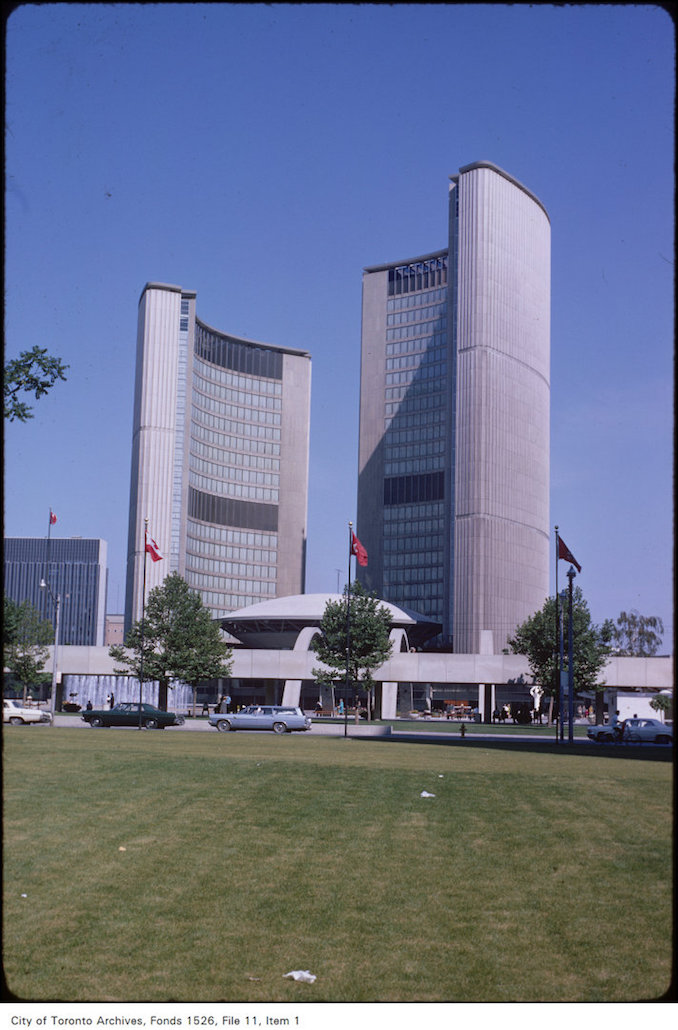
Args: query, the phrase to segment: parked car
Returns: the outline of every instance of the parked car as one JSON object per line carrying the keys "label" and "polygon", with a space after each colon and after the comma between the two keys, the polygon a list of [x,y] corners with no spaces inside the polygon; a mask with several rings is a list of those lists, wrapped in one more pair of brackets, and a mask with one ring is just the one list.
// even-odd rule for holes
{"label": "parked car", "polygon": [[20,701],[13,699],[3,699],[3,722],[7,722],[13,725],[19,725],[35,723],[50,723],[52,720],[51,714],[36,708],[29,708],[23,707]]}
{"label": "parked car", "polygon": [[623,736],[618,736],[611,725],[598,725],[587,728],[587,734],[590,739],[603,743],[608,743],[620,740],[624,742],[636,742],[669,743],[673,742],[673,731],[672,727],[667,726],[657,719],[649,718],[628,718],[623,724]]}
{"label": "parked car", "polygon": [[209,724],[215,726],[217,730],[224,732],[247,729],[256,730],[271,730],[279,734],[295,730],[306,731],[311,729],[311,719],[305,716],[300,708],[292,706],[251,705],[236,713],[215,713],[209,716]]}
{"label": "parked car", "polygon": [[[83,711],[81,718],[94,728],[114,726],[118,727],[127,726],[131,727],[139,725],[139,702],[119,702],[111,709],[98,710],[94,709]],[[141,706],[141,725],[147,729],[163,729],[169,726],[181,726],[184,722],[183,716],[178,716],[170,712],[163,711],[144,702]]]}

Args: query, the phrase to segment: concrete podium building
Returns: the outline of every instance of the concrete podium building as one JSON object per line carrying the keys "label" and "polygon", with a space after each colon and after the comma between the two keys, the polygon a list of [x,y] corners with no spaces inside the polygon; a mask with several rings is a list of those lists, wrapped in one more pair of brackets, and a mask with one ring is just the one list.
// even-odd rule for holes
{"label": "concrete podium building", "polygon": [[139,307],[130,502],[125,627],[141,616],[144,561],[144,521],[164,560],[146,562],[146,592],[176,571],[185,578],[217,619],[246,605],[304,590],[306,545],[311,362],[308,352],[252,341],[210,327],[196,317],[196,293],[171,284],[148,283],[142,292]]}
{"label": "concrete podium building", "polygon": [[459,653],[479,653],[482,631],[492,631],[494,651],[499,653],[518,624],[541,607],[549,591],[550,223],[543,205],[528,189],[496,165],[483,161],[462,167],[449,186],[448,244],[443,250],[364,269],[363,290],[358,509],[357,531],[369,554],[369,567],[358,572],[362,583],[386,600],[416,609],[443,625],[443,645]]}

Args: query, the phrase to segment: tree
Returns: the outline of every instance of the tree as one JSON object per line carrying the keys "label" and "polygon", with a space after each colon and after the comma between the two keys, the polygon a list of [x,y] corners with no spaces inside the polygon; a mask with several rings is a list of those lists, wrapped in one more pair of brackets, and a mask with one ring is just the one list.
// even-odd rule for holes
{"label": "tree", "polygon": [[45,681],[44,667],[49,653],[46,647],[54,641],[54,629],[50,622],[42,619],[36,608],[27,600],[19,604],[5,597],[3,614],[4,622],[3,628],[4,666],[23,687],[23,701],[26,702],[28,690],[34,689]]}
{"label": "tree", "polygon": [[670,710],[672,702],[670,697],[665,694],[658,694],[650,700],[650,707],[659,713],[663,722],[667,711]]}
{"label": "tree", "polygon": [[[554,597],[549,597],[541,609],[520,625],[508,643],[511,652],[526,656],[535,681],[541,686],[547,696],[552,697],[557,693],[557,673],[558,652],[555,636],[556,617]],[[609,654],[613,623],[607,619],[600,628],[592,623],[590,612],[580,587],[573,589],[573,666],[575,691],[601,691],[604,685],[598,682],[599,675]],[[566,603],[564,607],[564,660],[567,665],[567,628],[568,612]],[[563,605],[559,604],[559,610],[563,615]]]}
{"label": "tree", "polygon": [[32,410],[25,401],[20,401],[17,395],[22,392],[33,393],[36,399],[46,394],[58,379],[66,380],[65,372],[70,367],[62,363],[61,359],[51,356],[46,349],[35,346],[32,350],[22,352],[19,357],[11,360],[6,365],[4,371],[4,416],[10,422],[16,420],[24,422],[33,417]]}
{"label": "tree", "polygon": [[321,635],[313,638],[310,646],[324,666],[312,670],[318,684],[334,684],[346,677],[347,647],[350,640],[349,681],[362,684],[368,695],[368,714],[371,709],[372,692],[374,685],[372,672],[383,664],[391,655],[393,646],[389,638],[391,617],[387,609],[377,601],[376,595],[367,593],[360,583],[356,582],[351,587],[350,602],[350,639],[347,634],[347,587],[344,592],[345,600],[327,602],[320,625]]}
{"label": "tree", "polygon": [[616,654],[624,656],[648,657],[655,656],[661,644],[664,627],[662,620],[657,616],[642,616],[635,609],[628,612],[622,611],[614,625],[612,636],[613,647]]}
{"label": "tree", "polygon": [[145,620],[135,622],[128,633],[124,645],[111,645],[109,655],[126,667],[115,672],[130,672],[139,679],[159,682],[158,706],[166,711],[168,688],[174,678],[193,685],[194,707],[198,681],[223,677],[230,675],[232,651],[221,637],[219,626],[212,620],[210,611],[204,606],[198,593],[191,590],[185,580],[177,573],[171,573],[162,584],[150,592],[145,608]]}

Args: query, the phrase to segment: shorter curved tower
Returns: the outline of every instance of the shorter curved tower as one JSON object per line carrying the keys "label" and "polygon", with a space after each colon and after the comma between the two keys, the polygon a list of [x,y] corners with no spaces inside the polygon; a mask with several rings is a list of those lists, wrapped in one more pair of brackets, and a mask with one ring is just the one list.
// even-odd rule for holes
{"label": "shorter curved tower", "polygon": [[146,562],[146,590],[160,584],[170,572],[179,572],[217,618],[256,602],[304,590],[310,403],[310,357],[307,352],[251,341],[213,329],[195,317],[195,292],[166,284],[148,283],[141,296],[139,310],[127,570],[126,627],[141,616],[144,557],[144,519],[149,519],[149,532],[163,555],[163,561]]}

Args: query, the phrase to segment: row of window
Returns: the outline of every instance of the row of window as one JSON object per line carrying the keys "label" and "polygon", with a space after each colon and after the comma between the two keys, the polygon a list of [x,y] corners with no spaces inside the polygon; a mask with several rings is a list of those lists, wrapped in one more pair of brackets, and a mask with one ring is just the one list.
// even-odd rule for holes
{"label": "row of window", "polygon": [[392,449],[406,444],[422,442],[429,444],[446,439],[446,429],[444,421],[439,421],[436,425],[416,428],[392,428],[385,438],[385,456],[393,456],[394,451]]}
{"label": "row of window", "polygon": [[431,290],[387,299],[387,312],[391,312],[404,310],[431,304],[445,302],[447,297],[447,288],[439,288]]}
{"label": "row of window", "polygon": [[277,549],[278,539],[276,533],[264,533],[254,532],[232,528],[225,528],[218,526],[195,523],[188,520],[188,531],[190,538],[201,539],[244,547],[264,547]]}
{"label": "row of window", "polygon": [[400,400],[387,402],[384,409],[384,413],[387,418],[397,414],[399,419],[418,412],[426,412],[432,415],[446,410],[445,395],[440,391],[425,390],[419,391],[404,391],[405,395]]}
{"label": "row of window", "polygon": [[398,584],[421,583],[438,583],[443,580],[442,569],[438,566],[426,566],[419,565],[405,568],[400,566],[386,572],[384,578],[388,581],[389,587]]}
{"label": "row of window", "polygon": [[393,327],[418,323],[433,319],[439,323],[439,328],[443,329],[447,327],[445,305],[430,305],[425,307],[415,308],[402,311],[397,311],[387,315],[387,319],[386,323],[387,327]]}
{"label": "row of window", "polygon": [[[409,369],[405,371],[386,372],[386,382],[387,386],[395,386],[400,385],[407,386],[411,385],[415,377],[419,381],[433,378],[438,379],[447,375],[447,365],[446,361],[432,362],[421,362],[418,369]],[[389,398],[389,392],[387,389],[385,397]]]}
{"label": "row of window", "polygon": [[265,580],[276,579],[277,570],[275,566],[259,565],[236,562],[225,562],[212,558],[205,558],[187,554],[186,568],[195,571],[200,571],[212,575],[247,577]]}
{"label": "row of window", "polygon": [[229,416],[240,421],[266,424],[276,426],[281,426],[281,417],[280,412],[249,407],[241,407],[226,402],[217,398],[210,397],[200,393],[193,389],[193,403],[202,409],[208,411],[215,412],[222,416]]}
{"label": "row of window", "polygon": [[399,587],[397,592],[392,589],[389,593],[392,603],[414,608],[421,611],[422,607],[421,602],[424,601],[432,603],[442,600],[444,596],[443,584],[407,584]]}
{"label": "row of window", "polygon": [[188,518],[223,526],[265,532],[278,533],[278,509],[276,505],[217,495],[200,491],[189,485],[188,504]]}
{"label": "row of window", "polygon": [[196,355],[220,367],[251,375],[282,380],[283,356],[281,351],[274,350],[255,344],[237,340],[215,333],[196,319],[195,343],[194,347]]}
{"label": "row of window", "polygon": [[[217,558],[250,562],[275,564],[277,560],[277,550],[247,547],[240,547],[227,544],[222,544],[212,541],[195,539],[188,535],[187,542],[187,553],[211,556]],[[217,528],[215,527],[199,527],[203,528]]]}
{"label": "row of window", "polygon": [[[258,595],[275,595],[276,589],[276,583],[264,580],[244,579],[233,579],[229,577],[222,577],[201,573],[192,572],[187,570],[185,579],[189,585],[201,591],[203,586],[212,591],[230,592],[235,591],[241,594]],[[223,596],[220,601],[223,605]]]}
{"label": "row of window", "polygon": [[189,467],[199,473],[214,477],[224,482],[239,482],[267,486],[279,487],[280,475],[276,473],[240,467],[226,466],[208,461],[191,454],[189,458]]}
{"label": "row of window", "polygon": [[446,319],[437,318],[439,319],[419,323],[386,329],[386,343],[413,339],[432,335],[435,333],[441,334],[446,327]]}
{"label": "row of window", "polygon": [[405,369],[416,369],[428,362],[439,362],[446,361],[447,357],[447,349],[444,347],[428,347],[424,350],[414,350],[406,352],[403,356],[389,357],[386,359],[385,366],[387,373],[394,370]]}
{"label": "row of window", "polygon": [[197,373],[193,373],[193,389],[205,395],[216,397],[226,402],[240,404],[245,404],[253,408],[273,410],[281,410],[282,402],[281,397],[257,394],[250,394],[243,390],[233,389],[222,384],[205,379]]}
{"label": "row of window", "polygon": [[414,292],[447,284],[447,256],[442,256],[409,263],[389,269],[388,282],[388,292],[389,296]]}
{"label": "row of window", "polygon": [[268,419],[259,423],[243,419],[242,421],[233,421],[228,418],[224,418],[198,407],[194,404],[192,408],[192,419],[197,423],[219,430],[237,433],[244,437],[279,441],[281,435],[280,426],[280,416],[274,416],[278,421],[268,425]]}
{"label": "row of window", "polygon": [[269,588],[272,584],[262,583],[261,586],[267,588],[254,594],[217,593],[203,590],[198,587],[203,603],[211,609],[214,618],[223,618],[232,612],[249,606],[271,596],[275,596],[275,589],[272,595]]}
{"label": "row of window", "polygon": [[404,475],[384,480],[383,500],[385,505],[436,501],[444,499],[445,478],[443,470],[439,470],[419,475]]}
{"label": "row of window", "polygon": [[199,456],[210,457],[218,457],[222,465],[233,467],[242,467],[276,472],[280,472],[280,459],[276,457],[268,457],[255,453],[244,453],[239,451],[225,450],[216,447],[212,444],[205,444],[193,440],[191,447],[192,453]]}
{"label": "row of window", "polygon": [[[403,411],[404,406],[392,405],[385,405],[395,409],[393,413],[398,414],[398,420],[396,424],[396,429],[401,432],[415,429],[419,427],[446,427],[447,413],[445,406],[440,406],[436,408],[422,408],[416,411]],[[392,419],[385,417],[385,433],[394,432]]]}
{"label": "row of window", "polygon": [[385,353],[388,357],[403,354],[415,353],[421,351],[430,351],[435,347],[446,348],[447,342],[446,334],[437,332],[420,338],[414,338],[386,344]]}
{"label": "row of window", "polygon": [[386,439],[384,448],[385,460],[391,460],[402,459],[444,454],[446,449],[446,442],[440,434],[433,438],[420,438],[420,442],[407,443],[403,442],[397,444],[391,439]]}
{"label": "row of window", "polygon": [[413,458],[401,461],[386,461],[384,467],[384,474],[387,476],[404,476],[411,474],[428,473],[440,470],[440,457],[435,455],[425,457]]}
{"label": "row of window", "polygon": [[194,366],[199,375],[206,379],[220,384],[227,387],[231,387],[254,394],[268,394],[278,396],[282,396],[282,383],[276,380],[254,378],[223,370],[196,359]]}
{"label": "row of window", "polygon": [[[228,482],[228,497],[236,499],[241,499],[272,504],[277,504],[279,499],[279,491],[274,489]],[[223,479],[213,479],[190,471],[189,476],[189,483],[198,490],[219,496],[223,493],[225,484]]]}
{"label": "row of window", "polygon": [[[281,452],[280,443],[267,439],[256,439],[251,436],[246,438],[218,432],[203,425],[193,423],[191,432],[192,440],[202,440],[217,447],[225,449],[239,449],[250,454],[263,454],[279,456]],[[280,430],[269,430],[265,427],[249,427],[255,429],[263,429],[268,437],[273,432],[279,438]]]}
{"label": "row of window", "polygon": [[442,547],[441,534],[422,534],[416,537],[407,535],[403,537],[384,537],[384,555],[391,551],[397,560],[404,560],[404,555],[411,553],[416,556],[416,561],[426,565],[442,562],[442,550],[437,550]]}

